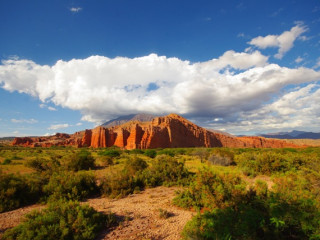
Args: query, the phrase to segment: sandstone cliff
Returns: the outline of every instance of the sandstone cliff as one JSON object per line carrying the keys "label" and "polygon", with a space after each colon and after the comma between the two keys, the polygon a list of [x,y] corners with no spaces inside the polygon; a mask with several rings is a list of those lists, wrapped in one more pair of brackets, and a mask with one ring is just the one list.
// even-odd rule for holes
{"label": "sandstone cliff", "polygon": [[260,137],[235,137],[210,131],[198,126],[178,115],[172,114],[162,117],[155,117],[152,121],[148,122],[131,121],[121,125],[108,128],[100,126],[91,130],[87,130],[70,135],[66,134],[56,134],[55,136],[30,138],[31,137],[17,138],[11,144],[16,145],[36,147],[64,146],[91,147],[95,148],[117,146],[124,149],[138,149],[161,148],[194,147],[237,147],[272,148],[297,147],[297,145],[279,140],[271,139],[267,139]]}

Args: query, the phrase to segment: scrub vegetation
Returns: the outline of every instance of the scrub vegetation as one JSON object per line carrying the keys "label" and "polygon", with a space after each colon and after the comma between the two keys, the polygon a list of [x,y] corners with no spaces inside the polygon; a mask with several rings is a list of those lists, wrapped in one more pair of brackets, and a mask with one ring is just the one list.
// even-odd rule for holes
{"label": "scrub vegetation", "polygon": [[[108,215],[99,213],[86,205],[81,205],[76,201],[82,201],[90,197],[106,196],[112,198],[121,198],[133,193],[139,193],[145,189],[160,186],[181,186],[174,199],[173,204],[197,213],[185,227],[181,237],[188,239],[320,239],[320,148],[282,149],[193,148],[179,149],[124,150],[116,148],[96,149],[80,149],[64,147],[42,148],[29,148],[0,146],[0,213],[36,203],[48,204],[44,210],[30,213],[21,224],[14,228],[8,230],[3,234],[3,239],[94,239],[101,229],[105,229],[116,223],[116,219],[112,212]],[[160,218],[168,219],[171,215],[161,208],[159,214]]]}

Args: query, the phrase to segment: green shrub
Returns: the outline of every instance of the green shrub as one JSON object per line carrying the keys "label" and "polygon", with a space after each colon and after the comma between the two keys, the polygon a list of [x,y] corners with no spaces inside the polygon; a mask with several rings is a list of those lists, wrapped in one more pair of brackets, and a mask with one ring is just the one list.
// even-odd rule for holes
{"label": "green shrub", "polygon": [[163,155],[159,155],[152,164],[152,166],[144,170],[141,176],[147,186],[153,187],[163,185],[163,184],[168,185],[173,185],[182,184],[187,182],[190,175],[189,171],[185,167],[184,162],[180,162],[175,159],[168,156]]}
{"label": "green shrub", "polygon": [[[201,209],[203,213],[198,213],[184,228],[183,235],[185,239],[319,239],[320,235],[320,212],[318,202],[313,194],[307,188],[307,182],[293,174],[275,179],[275,186],[273,191],[269,191],[265,182],[257,181],[254,186],[250,188],[236,187],[237,183],[229,180],[206,173],[206,176],[202,174],[201,181],[191,184],[189,190],[183,192],[175,199],[175,203],[188,205],[197,206]],[[211,189],[206,186],[212,186]]]}
{"label": "green shrub", "polygon": [[49,160],[48,160],[41,158],[36,157],[28,160],[25,162],[25,166],[31,168],[40,173],[43,172],[48,172],[49,175],[55,171],[58,171],[61,165],[59,161],[54,158]]}
{"label": "green shrub", "polygon": [[106,176],[103,179],[101,185],[101,193],[112,198],[119,198],[124,197],[135,192],[135,191],[139,191],[143,189],[144,188],[144,184],[142,180],[138,177],[135,177],[129,174],[128,174],[124,171],[114,171],[112,172],[108,172]]}
{"label": "green shrub", "polygon": [[0,212],[12,210],[20,207],[25,205],[37,202],[42,194],[42,187],[44,183],[43,179],[39,178],[37,175],[25,176],[10,174],[5,174],[0,172]]}
{"label": "green shrub", "polygon": [[146,151],[145,149],[144,155],[150,157],[150,158],[154,158],[158,155],[157,154],[156,150],[152,149],[147,149]]}
{"label": "green shrub", "polygon": [[11,160],[22,160],[24,158],[18,157],[20,156],[13,155],[11,158]]}
{"label": "green shrub", "polygon": [[168,211],[164,209],[160,208],[159,211],[159,217],[163,219],[166,219],[174,215]]}
{"label": "green shrub", "polygon": [[104,167],[106,167],[114,165],[114,162],[112,157],[108,156],[102,156],[100,157],[99,158],[99,159]]}
{"label": "green shrub", "polygon": [[96,184],[96,181],[93,173],[89,173],[81,171],[75,173],[73,172],[68,172],[62,171],[64,172],[57,172],[52,175],[47,185],[44,186],[44,191],[50,199],[54,200],[63,198],[71,200],[81,200],[88,197],[98,193],[99,190]]}
{"label": "green shrub", "polygon": [[140,171],[140,172],[147,168],[148,166],[147,162],[140,158],[136,157],[132,158],[130,158],[125,162],[124,171],[128,174],[133,176],[134,175],[138,172]]}
{"label": "green shrub", "polygon": [[172,185],[181,184],[187,182],[190,174],[186,169],[183,162],[179,162],[174,159],[164,155],[157,157],[153,163],[152,166],[148,167],[147,163],[143,160],[137,157],[127,160],[123,170],[119,171],[108,172],[108,173],[102,181],[101,187],[102,191],[102,194],[112,197],[123,197],[134,192],[142,190],[145,186],[149,186],[153,187],[162,185],[163,184]]}
{"label": "green shrub", "polygon": [[77,202],[71,202],[73,201],[65,202],[61,200],[50,204],[48,208],[41,211],[35,211],[27,215],[25,221],[16,227],[5,232],[2,238],[8,240],[14,239],[21,240],[26,239],[49,240],[61,239],[70,240],[84,240],[95,239],[98,233],[102,228],[111,226],[115,221],[114,215],[110,213],[108,216],[102,214],[87,205],[81,205]]}
{"label": "green shrub", "polygon": [[128,152],[131,154],[144,154],[144,150],[140,149],[133,149]]}
{"label": "green shrub", "polygon": [[7,165],[12,163],[12,160],[8,158],[7,158],[3,161],[2,165]]}
{"label": "green shrub", "polygon": [[46,163],[45,165],[46,160],[37,158],[32,158],[34,159],[30,159],[25,162],[25,166],[29,167],[37,171],[37,172],[41,172],[47,170],[47,168]]}
{"label": "green shrub", "polygon": [[209,155],[208,149],[202,148],[198,148],[200,149],[194,149],[196,150],[192,151],[192,155],[195,156],[199,157],[199,158],[202,164],[208,157]]}
{"label": "green shrub", "polygon": [[243,199],[246,194],[245,190],[246,186],[239,176],[229,173],[220,173],[210,170],[202,170],[197,174],[195,178],[190,184],[189,188],[181,192],[179,192],[177,197],[173,200],[175,204],[181,207],[188,208],[193,208],[200,209],[204,208],[208,209],[223,208],[237,204]]}
{"label": "green shrub", "polygon": [[211,153],[211,154],[208,159],[209,162],[214,165],[227,166],[233,165],[235,164],[234,159],[234,153],[229,150],[222,148],[215,148]]}
{"label": "green shrub", "polygon": [[171,157],[174,157],[175,155],[175,150],[173,149],[164,149],[159,151],[158,150],[157,155],[167,155]]}
{"label": "green shrub", "polygon": [[175,148],[175,153],[178,155],[185,155],[187,153],[186,149],[181,148],[177,148],[176,150]]}
{"label": "green shrub", "polygon": [[261,151],[259,152],[245,152],[239,155],[235,155],[235,161],[237,164],[243,171],[246,175],[250,175],[254,176],[260,174],[270,175],[274,173],[279,173],[279,172],[283,173],[290,170],[299,167],[294,165],[290,161],[290,155],[283,154],[272,151]]}
{"label": "green shrub", "polygon": [[120,150],[112,149],[111,150],[107,150],[99,152],[98,154],[102,156],[109,156],[115,158],[115,157],[119,157],[121,155],[121,151]]}
{"label": "green shrub", "polygon": [[76,171],[94,169],[95,167],[95,160],[92,156],[90,152],[86,150],[82,150],[79,152],[74,154],[70,157],[69,158],[66,163],[66,166],[68,170]]}

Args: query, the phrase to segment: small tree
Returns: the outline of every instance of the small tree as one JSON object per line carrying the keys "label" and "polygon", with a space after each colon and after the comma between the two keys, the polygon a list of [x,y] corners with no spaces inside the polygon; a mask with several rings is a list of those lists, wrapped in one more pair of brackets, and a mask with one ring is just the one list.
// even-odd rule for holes
{"label": "small tree", "polygon": [[78,171],[81,170],[86,170],[93,169],[95,166],[95,160],[92,156],[90,152],[86,150],[81,150],[80,152],[76,153],[69,158],[66,164],[68,170]]}
{"label": "small tree", "polygon": [[198,157],[199,157],[202,164],[204,161],[205,160],[206,160],[209,154],[207,150],[208,149],[200,148],[202,149],[197,149],[191,154]]}

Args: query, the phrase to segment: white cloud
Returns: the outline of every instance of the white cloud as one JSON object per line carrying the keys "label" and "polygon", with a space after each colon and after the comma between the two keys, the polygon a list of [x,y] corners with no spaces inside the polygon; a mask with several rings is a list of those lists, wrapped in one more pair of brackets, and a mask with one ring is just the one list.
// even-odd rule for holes
{"label": "white cloud", "polygon": [[[253,127],[257,127],[253,120],[260,116],[253,117],[253,112],[258,112],[275,97],[284,94],[280,91],[288,85],[308,84],[308,83],[320,80],[320,72],[303,67],[292,69],[268,63],[268,58],[257,51],[242,52],[228,51],[218,58],[204,62],[192,63],[175,58],[169,58],[152,54],[142,57],[132,58],[118,57],[113,59],[101,56],[94,56],[84,59],[75,59],[68,61],[58,61],[54,66],[39,65],[29,60],[4,61],[0,68],[0,82],[5,90],[23,92],[39,98],[42,102],[50,102],[56,105],[82,112],[82,120],[98,123],[121,115],[145,112],[157,114],[164,114],[173,112],[190,117],[200,117],[204,119],[222,119],[213,123],[221,128],[228,123],[233,124],[237,121],[241,122],[245,115],[250,113],[252,118],[242,123]],[[51,125],[50,130],[69,127],[69,124]],[[150,84],[157,87],[150,92],[149,88]]]}
{"label": "white cloud", "polygon": [[75,125],[77,126],[81,126],[83,124],[80,122]]}
{"label": "white cloud", "polygon": [[71,125],[67,124],[54,124],[56,125],[52,125],[47,129],[50,130],[56,130],[60,129],[67,128]]}
{"label": "white cloud", "polygon": [[13,119],[15,118],[11,119],[11,122],[14,123],[23,123],[34,124],[38,122],[37,120],[33,119]]}
{"label": "white cloud", "polygon": [[57,111],[57,109],[53,107],[49,106],[48,109],[48,110],[53,111]]}
{"label": "white cloud", "polygon": [[[278,52],[275,56],[276,58],[281,59],[287,51],[288,52],[293,46],[294,41],[300,36],[300,35],[308,30],[308,28],[300,22],[298,22],[296,26],[292,27],[290,31],[286,31],[284,32],[280,35],[268,35],[264,37],[260,36],[257,37],[252,39],[249,43],[250,44],[262,49],[264,49],[270,47],[277,47],[279,48]],[[305,40],[307,40],[307,38],[301,35],[300,39]]]}
{"label": "white cloud", "polygon": [[295,60],[296,63],[299,63],[303,61],[304,59],[302,57],[298,56]]}
{"label": "white cloud", "polygon": [[314,67],[312,68],[318,69],[316,68],[320,68],[320,56],[317,60],[317,61]]}
{"label": "white cloud", "polygon": [[39,107],[42,108],[46,108],[51,111],[57,111],[57,109],[53,107],[49,106],[46,106],[48,105],[41,103],[43,104],[39,104]]}
{"label": "white cloud", "polygon": [[80,7],[74,7],[70,8],[71,13],[72,12],[76,12],[75,13],[80,11],[83,9]]}

